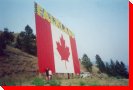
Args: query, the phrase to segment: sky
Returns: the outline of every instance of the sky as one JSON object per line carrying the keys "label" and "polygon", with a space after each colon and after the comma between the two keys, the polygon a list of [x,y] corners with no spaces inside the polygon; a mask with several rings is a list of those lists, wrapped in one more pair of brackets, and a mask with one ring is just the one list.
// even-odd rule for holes
{"label": "sky", "polygon": [[88,56],[91,60],[93,63],[95,60],[95,55],[98,54],[100,55],[103,61],[108,61],[109,63],[110,59],[122,61],[127,65],[128,65],[129,61],[128,62],[129,57],[129,53],[128,45],[129,41],[128,35],[129,37],[128,24],[128,0],[0,0],[0,30],[7,27],[10,31],[16,32],[16,33],[24,30],[24,29],[27,24],[30,25],[36,35],[35,23],[34,6],[34,2],[36,2],[42,6],[44,8],[51,14],[58,19],[74,33],[75,35],[77,46],[78,54],[79,58],[82,58],[83,54],[87,54]]}

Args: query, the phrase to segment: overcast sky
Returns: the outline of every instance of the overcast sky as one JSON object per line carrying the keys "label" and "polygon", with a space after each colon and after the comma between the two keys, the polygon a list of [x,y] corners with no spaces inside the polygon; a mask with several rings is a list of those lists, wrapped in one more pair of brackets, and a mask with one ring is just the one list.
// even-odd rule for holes
{"label": "overcast sky", "polygon": [[22,31],[27,24],[31,26],[34,31],[34,33],[36,33],[35,26],[34,5],[34,1],[41,5],[44,8],[50,13],[57,18],[73,32],[74,32],[76,38],[77,44],[78,54],[80,59],[85,52],[92,61],[95,61],[95,54],[99,54],[104,61],[108,61],[111,59],[124,61],[127,65],[128,63],[128,0],[0,0],[0,30],[6,27],[10,30],[15,32],[19,32]]}

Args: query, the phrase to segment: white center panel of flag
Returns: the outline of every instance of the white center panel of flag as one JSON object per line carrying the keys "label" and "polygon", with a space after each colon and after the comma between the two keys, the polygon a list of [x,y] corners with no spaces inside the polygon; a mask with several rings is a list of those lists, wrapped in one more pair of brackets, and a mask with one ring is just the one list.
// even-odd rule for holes
{"label": "white center panel of flag", "polygon": [[[55,72],[58,73],[74,73],[74,68],[72,56],[72,52],[71,47],[69,35],[64,32],[63,32],[56,27],[55,25],[51,24],[51,30],[53,42],[53,46],[54,56],[55,68]],[[68,60],[62,59],[62,58],[57,48],[58,48],[58,47],[57,43],[61,44],[61,40],[62,36],[65,42],[65,47],[68,47],[69,51],[69,53]],[[65,54],[64,52],[63,54]]]}

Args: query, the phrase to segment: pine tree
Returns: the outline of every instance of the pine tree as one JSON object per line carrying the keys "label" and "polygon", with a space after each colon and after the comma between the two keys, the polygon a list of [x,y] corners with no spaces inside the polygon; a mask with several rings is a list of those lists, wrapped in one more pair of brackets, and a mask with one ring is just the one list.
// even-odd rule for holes
{"label": "pine tree", "polygon": [[115,68],[118,76],[121,76],[121,65],[119,61],[117,59],[116,62]]}
{"label": "pine tree", "polygon": [[30,54],[34,55],[38,54],[37,53],[36,40],[35,42],[36,38],[36,37],[33,33],[33,31],[29,25],[28,24],[25,28],[25,31],[22,31],[17,37],[16,43],[16,47]]}
{"label": "pine tree", "polygon": [[10,31],[6,28],[4,28],[4,33],[3,31],[0,35],[0,55],[4,55],[4,48],[5,50],[7,45],[12,45],[10,44],[14,41],[14,37],[13,32],[8,32]]}
{"label": "pine tree", "polygon": [[106,68],[106,72],[110,77],[112,75],[110,71],[111,68],[110,67],[109,63],[107,61],[105,66]]}
{"label": "pine tree", "polygon": [[90,58],[88,58],[87,54],[84,54],[82,58],[82,61],[81,62],[89,72],[92,72],[92,61],[91,63]]}
{"label": "pine tree", "polygon": [[104,63],[99,55],[96,55],[96,61],[97,67],[98,67],[100,72],[103,73],[107,72],[106,71],[106,68]]}
{"label": "pine tree", "polygon": [[114,61],[111,59],[110,62],[110,71],[112,76],[118,76],[116,69],[116,65]]}
{"label": "pine tree", "polygon": [[106,73],[110,76],[118,77],[129,78],[129,74],[125,65],[122,61],[120,63],[117,59],[115,63],[111,58],[110,63],[109,65],[106,61]]}
{"label": "pine tree", "polygon": [[127,78],[129,78],[129,74],[125,65],[121,60],[120,64],[121,68],[120,69],[120,73],[119,73],[122,77]]}

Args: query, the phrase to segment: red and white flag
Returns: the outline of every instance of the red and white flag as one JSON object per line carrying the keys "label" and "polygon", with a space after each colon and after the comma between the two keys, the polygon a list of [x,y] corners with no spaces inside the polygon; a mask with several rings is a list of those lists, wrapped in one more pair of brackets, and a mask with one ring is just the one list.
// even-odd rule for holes
{"label": "red and white flag", "polygon": [[129,0],[132,4],[133,4],[133,0]]}
{"label": "red and white flag", "polygon": [[1,87],[0,85],[0,90],[5,90]]}
{"label": "red and white flag", "polygon": [[46,68],[50,68],[54,73],[80,73],[80,68],[77,51],[75,38],[72,32],[66,27],[62,24],[57,19],[52,16],[37,4],[35,4],[35,13],[36,23],[37,41],[37,45],[38,57],[39,71],[43,73],[43,71],[44,73]]}

